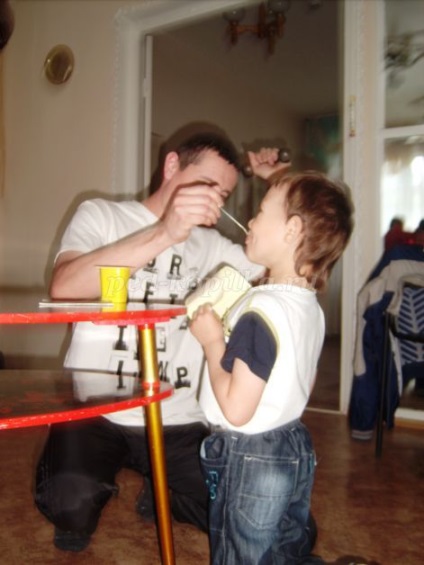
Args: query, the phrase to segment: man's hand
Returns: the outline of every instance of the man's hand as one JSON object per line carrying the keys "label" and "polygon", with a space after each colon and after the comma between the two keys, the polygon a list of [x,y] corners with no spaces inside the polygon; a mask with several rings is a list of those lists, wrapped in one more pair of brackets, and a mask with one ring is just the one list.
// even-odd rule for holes
{"label": "man's hand", "polygon": [[200,181],[189,185],[185,185],[178,188],[173,195],[162,218],[164,226],[170,237],[177,243],[184,241],[188,238],[194,226],[211,226],[216,224],[221,214],[220,209],[223,206],[224,202],[217,185],[209,184]]}
{"label": "man's hand", "polygon": [[291,162],[281,162],[279,159],[279,148],[263,148],[258,152],[247,151],[247,153],[253,174],[266,180],[270,178],[272,175],[288,170],[291,166]]}
{"label": "man's hand", "polygon": [[190,331],[203,347],[206,348],[214,343],[224,343],[224,333],[221,320],[212,308],[211,304],[204,304],[197,309],[192,318],[190,325]]}

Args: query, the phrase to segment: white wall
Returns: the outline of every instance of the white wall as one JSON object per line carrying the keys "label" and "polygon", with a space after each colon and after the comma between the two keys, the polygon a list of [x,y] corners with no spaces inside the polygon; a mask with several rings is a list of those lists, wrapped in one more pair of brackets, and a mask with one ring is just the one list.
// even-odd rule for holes
{"label": "white wall", "polygon": [[[0,285],[17,285],[21,286],[44,285],[46,266],[49,270],[53,243],[62,221],[74,201],[93,191],[109,191],[111,186],[115,41],[114,26],[114,15],[123,3],[115,1],[25,1],[17,0],[12,4],[15,14],[15,30],[4,52],[4,78],[6,162],[4,197],[0,199],[1,220],[0,233]],[[49,83],[43,75],[44,60],[49,50],[58,43],[67,44],[75,54],[75,70],[69,81],[63,85],[56,86]]]}
{"label": "white wall", "polygon": [[[56,1],[30,1],[14,0],[12,4],[15,16],[15,29],[7,47],[2,51],[6,155],[5,188],[0,200],[0,308],[12,305],[31,309],[45,292],[58,238],[76,202],[96,193],[110,192],[112,182],[114,121],[114,88],[116,45],[114,16],[119,8],[127,3],[112,0]],[[16,328],[0,326],[0,349],[10,354],[27,353],[55,358],[61,347],[66,331],[65,326]],[[53,45],[65,43],[73,50],[76,70],[65,85],[55,86],[48,82],[43,73],[44,59]],[[9,291],[13,287],[27,288],[30,293]]]}
{"label": "white wall", "polygon": [[258,94],[257,89],[249,88],[249,78],[240,76],[236,71],[231,76],[220,62],[221,52],[210,53],[201,51],[195,51],[188,45],[174,41],[168,36],[157,36],[153,42],[153,115],[152,130],[167,137],[188,122],[197,121],[211,121],[224,128],[230,137],[241,150],[244,144],[252,143],[256,138],[266,139],[281,138],[282,132],[291,142],[298,139],[298,131],[303,125],[296,115],[289,115],[276,105],[266,103],[265,92]]}

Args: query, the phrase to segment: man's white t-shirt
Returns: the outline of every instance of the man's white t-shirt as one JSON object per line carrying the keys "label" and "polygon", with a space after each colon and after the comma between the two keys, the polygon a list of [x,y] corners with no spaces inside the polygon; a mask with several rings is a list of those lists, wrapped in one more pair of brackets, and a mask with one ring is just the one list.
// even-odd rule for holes
{"label": "man's white t-shirt", "polygon": [[[222,264],[229,264],[239,271],[249,280],[256,278],[263,272],[263,268],[248,261],[241,246],[233,243],[213,229],[196,227],[186,241],[175,245],[165,251],[143,268],[138,270],[129,281],[128,294],[130,300],[141,300],[152,303],[183,303],[185,297],[203,279]],[[180,316],[165,323],[155,325],[160,379],[172,383],[175,389],[174,395],[162,402],[163,425],[177,425],[206,420],[198,402],[198,389],[203,363],[203,349],[189,331],[186,316]],[[159,220],[142,204],[135,201],[120,203],[99,199],[82,202],[64,233],[58,255],[66,251],[76,251],[86,253],[114,242],[154,224]],[[74,325],[72,340],[65,359],[65,367],[77,370],[97,370],[115,373],[119,370],[125,375],[136,375],[139,371],[136,327],[129,326],[120,331],[119,327],[100,325],[85,322]],[[144,425],[144,416],[142,407],[110,414],[105,417],[114,422],[123,425],[137,426]],[[75,383],[81,395],[83,383]]]}

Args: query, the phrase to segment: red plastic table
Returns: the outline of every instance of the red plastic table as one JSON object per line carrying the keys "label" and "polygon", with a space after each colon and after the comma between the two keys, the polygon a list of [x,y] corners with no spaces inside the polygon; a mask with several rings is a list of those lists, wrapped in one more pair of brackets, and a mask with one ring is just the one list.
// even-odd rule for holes
{"label": "red plastic table", "polygon": [[0,324],[48,324],[90,321],[97,324],[134,325],[138,327],[140,339],[140,362],[142,378],[131,393],[127,395],[111,390],[110,394],[95,395],[82,401],[75,394],[75,380],[89,379],[88,386],[95,390],[95,378],[100,379],[103,374],[77,371],[2,371],[0,382],[0,429],[39,425],[54,422],[86,418],[96,414],[103,414],[135,406],[145,406],[146,423],[151,461],[157,514],[159,539],[163,564],[174,564],[175,560],[164,450],[163,432],[160,401],[172,394],[172,387],[160,382],[159,378],[155,334],[155,324],[186,313],[185,307],[170,305],[147,305],[140,303],[129,303],[125,311],[109,311],[100,303],[96,305],[76,302],[63,305],[59,303],[25,312],[0,312]]}
{"label": "red plastic table", "polygon": [[[151,403],[160,401],[172,395],[174,387],[167,383],[161,383],[158,391],[146,390],[137,377],[122,377],[122,375],[98,372],[41,370],[2,370],[0,374],[0,430],[37,426],[67,421],[80,420],[140,406],[146,406]],[[127,386],[129,380],[132,386]]]}

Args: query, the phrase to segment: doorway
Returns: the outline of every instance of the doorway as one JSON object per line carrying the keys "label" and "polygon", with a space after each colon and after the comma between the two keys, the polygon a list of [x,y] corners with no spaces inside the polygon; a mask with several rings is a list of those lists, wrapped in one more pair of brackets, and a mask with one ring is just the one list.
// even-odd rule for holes
{"label": "doorway", "polygon": [[[273,53],[269,54],[267,41],[258,39],[254,34],[241,34],[236,45],[230,45],[227,23],[222,13],[201,20],[180,25],[171,29],[159,29],[153,33],[151,128],[153,143],[167,138],[186,124],[207,121],[224,128],[241,152],[263,146],[285,145],[292,150],[294,170],[319,169],[335,177],[341,178],[341,148],[339,56],[338,2],[324,1],[320,3],[292,2],[287,13],[283,36],[277,39]],[[319,368],[317,383],[311,401],[311,407],[339,410],[341,264],[335,268],[327,293],[320,300],[327,319],[327,336]],[[249,193],[256,194],[261,191],[260,182],[243,179],[227,207],[244,224],[255,212],[255,204],[261,199],[249,197]],[[231,224],[221,220],[219,228],[231,238],[243,240],[243,235],[233,230]],[[257,20],[257,6],[245,8],[244,21],[252,26]]]}
{"label": "doorway", "polygon": [[[135,8],[124,8],[119,11],[116,20],[117,55],[115,90],[116,110],[114,144],[115,144],[113,173],[111,191],[117,194],[138,195],[141,186],[146,186],[140,178],[140,160],[144,171],[150,173],[151,104],[151,60],[147,55],[149,34],[154,34],[163,29],[174,29],[180,25],[204,19],[245,3],[245,0],[204,0],[200,2],[182,0],[178,2],[142,3]],[[344,52],[340,82],[344,90],[340,113],[343,118],[343,162],[344,180],[351,188],[356,202],[357,195],[362,200],[356,208],[357,225],[362,225],[369,212],[374,209],[368,193],[363,191],[364,179],[370,180],[370,185],[374,187],[377,181],[374,169],[364,168],[364,159],[375,153],[375,148],[370,140],[374,131],[374,120],[364,120],[364,102],[370,101],[365,95],[365,83],[362,69],[369,56],[362,46],[367,43],[375,48],[375,33],[369,34],[363,23],[367,18],[377,22],[378,7],[373,4],[336,0],[340,14],[339,25],[343,31],[340,35],[339,53]],[[354,349],[354,316],[356,296],[363,280],[363,252],[362,237],[365,232],[361,229],[354,232],[351,243],[345,253],[343,263],[341,325],[341,376],[339,409],[346,415],[348,408],[352,377],[352,361]],[[371,254],[373,250],[368,237],[366,250]]]}

